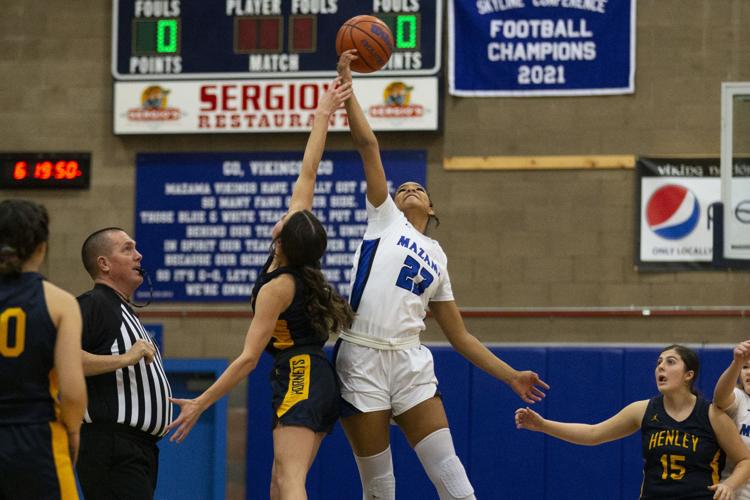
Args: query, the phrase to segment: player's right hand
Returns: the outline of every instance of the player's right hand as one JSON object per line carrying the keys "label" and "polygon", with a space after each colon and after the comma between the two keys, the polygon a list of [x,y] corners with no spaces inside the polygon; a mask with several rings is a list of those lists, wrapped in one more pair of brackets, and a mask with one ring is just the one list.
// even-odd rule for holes
{"label": "player's right hand", "polygon": [[146,364],[150,364],[153,360],[155,355],[155,349],[154,345],[147,341],[139,338],[126,353],[129,359],[129,366],[137,364],[141,359],[145,360]]}
{"label": "player's right hand", "polygon": [[734,490],[730,487],[723,483],[720,483],[715,485],[709,486],[708,489],[715,492],[713,499],[716,500],[732,500],[735,498],[735,494]]}
{"label": "player's right hand", "polygon": [[539,414],[527,407],[517,409],[515,413],[515,423],[517,429],[525,429],[533,431],[541,431],[544,420]]}
{"label": "player's right hand", "polygon": [[337,71],[339,75],[344,82],[348,82],[352,81],[352,77],[351,70],[350,66],[352,61],[357,60],[358,58],[356,49],[350,49],[345,51],[340,55],[337,66]]}
{"label": "player's right hand", "polygon": [[170,402],[179,406],[180,410],[178,417],[170,424],[166,427],[166,434],[175,429],[175,431],[170,438],[170,442],[174,442],[181,443],[189,433],[205,409],[198,403],[197,399],[187,399],[169,398]]}

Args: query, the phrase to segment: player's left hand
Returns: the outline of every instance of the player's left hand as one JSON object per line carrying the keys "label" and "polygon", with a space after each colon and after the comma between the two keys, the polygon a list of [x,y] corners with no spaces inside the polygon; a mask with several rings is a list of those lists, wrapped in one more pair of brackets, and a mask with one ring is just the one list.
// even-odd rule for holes
{"label": "player's left hand", "polygon": [[735,498],[734,494],[734,490],[730,486],[720,483],[715,485],[709,486],[708,489],[715,492],[713,499],[716,500],[732,500]]}
{"label": "player's left hand", "polygon": [[540,379],[536,372],[528,371],[517,371],[509,385],[524,402],[531,404],[540,401],[545,397],[545,393],[539,387],[549,390],[550,386]]}
{"label": "player's left hand", "polygon": [[352,94],[352,85],[351,81],[344,82],[339,76],[330,83],[328,88],[319,101],[318,109],[329,115],[334,113],[338,108],[342,107],[344,103]]}
{"label": "player's left hand", "polygon": [[205,409],[194,399],[183,399],[169,398],[170,402],[180,407],[180,414],[167,428],[167,433],[176,429],[170,438],[170,442],[182,442],[189,433]]}
{"label": "player's left hand", "polygon": [[353,61],[358,59],[357,50],[355,49],[350,49],[345,51],[340,55],[339,60],[337,64],[337,72],[344,82],[352,81],[352,77],[351,70],[350,66]]}

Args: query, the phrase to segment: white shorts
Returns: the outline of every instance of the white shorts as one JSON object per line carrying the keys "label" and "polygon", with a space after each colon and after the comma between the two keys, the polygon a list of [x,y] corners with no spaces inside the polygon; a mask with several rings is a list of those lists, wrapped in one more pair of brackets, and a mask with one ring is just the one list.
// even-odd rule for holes
{"label": "white shorts", "polygon": [[342,398],[361,412],[370,412],[391,409],[394,417],[437,395],[437,379],[434,372],[433,356],[427,347],[419,346],[402,350],[382,350],[355,344],[341,340],[335,360],[335,365],[339,378]]}

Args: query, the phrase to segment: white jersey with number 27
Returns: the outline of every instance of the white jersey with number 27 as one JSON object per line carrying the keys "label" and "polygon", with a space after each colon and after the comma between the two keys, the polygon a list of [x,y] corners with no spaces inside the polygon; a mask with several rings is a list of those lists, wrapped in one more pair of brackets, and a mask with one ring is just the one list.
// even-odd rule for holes
{"label": "white jersey with number 27", "polygon": [[354,256],[354,265],[351,281],[350,303],[355,313],[355,318],[350,330],[354,334],[380,338],[402,338],[417,334],[425,329],[424,320],[429,301],[452,301],[453,296],[447,268],[447,257],[437,241],[427,237],[414,228],[395,204],[390,195],[377,209],[367,200],[368,225],[362,241]]}

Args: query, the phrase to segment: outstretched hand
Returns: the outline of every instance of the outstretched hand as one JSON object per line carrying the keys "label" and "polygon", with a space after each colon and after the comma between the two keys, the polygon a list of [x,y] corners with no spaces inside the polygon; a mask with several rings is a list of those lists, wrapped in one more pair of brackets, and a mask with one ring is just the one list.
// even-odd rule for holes
{"label": "outstretched hand", "polygon": [[750,360],[750,339],[742,342],[736,346],[733,352],[733,360],[740,365],[744,364]]}
{"label": "outstretched hand", "polygon": [[355,49],[350,49],[345,51],[340,55],[339,60],[337,64],[337,71],[339,75],[344,82],[352,82],[351,66],[350,68],[351,62],[358,59],[357,50]]}
{"label": "outstretched hand", "polygon": [[167,433],[176,429],[170,438],[170,442],[182,442],[189,433],[203,412],[204,410],[195,399],[183,399],[169,398],[170,402],[180,407],[180,414],[166,429]]}
{"label": "outstretched hand", "polygon": [[517,429],[524,429],[538,432],[542,430],[544,419],[539,414],[527,407],[528,408],[520,408],[515,411],[515,423]]}
{"label": "outstretched hand", "polygon": [[339,77],[332,81],[328,88],[321,98],[318,104],[318,110],[331,114],[337,109],[343,106],[344,102],[352,96],[352,85],[351,81],[343,82],[341,78]]}
{"label": "outstretched hand", "polygon": [[509,384],[513,391],[525,402],[531,404],[540,401],[545,397],[545,393],[539,387],[549,390],[550,386],[540,379],[538,375],[534,372],[526,370],[517,372]]}
{"label": "outstretched hand", "polygon": [[720,483],[708,487],[708,489],[715,492],[713,499],[716,500],[734,500],[734,490],[726,484]]}

